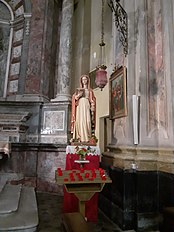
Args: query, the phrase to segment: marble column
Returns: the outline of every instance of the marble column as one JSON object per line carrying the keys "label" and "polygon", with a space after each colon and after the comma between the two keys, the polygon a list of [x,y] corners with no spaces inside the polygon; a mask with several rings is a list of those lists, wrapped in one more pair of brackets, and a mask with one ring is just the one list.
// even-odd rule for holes
{"label": "marble column", "polygon": [[74,0],[63,0],[62,13],[62,18],[60,36],[59,60],[58,72],[57,89],[57,93],[56,98],[52,101],[67,101],[71,100],[70,90],[71,84],[71,74],[72,66],[71,68],[72,62],[72,24],[73,18]]}
{"label": "marble column", "polygon": [[66,145],[70,138],[70,116],[71,97],[70,90],[71,86],[72,56],[72,27],[74,4],[74,0],[63,0],[62,11],[62,18],[60,36],[59,58],[58,63],[57,87],[57,92],[56,96],[49,104],[45,104],[42,108],[42,112],[41,133],[40,142],[43,143],[63,144]]}

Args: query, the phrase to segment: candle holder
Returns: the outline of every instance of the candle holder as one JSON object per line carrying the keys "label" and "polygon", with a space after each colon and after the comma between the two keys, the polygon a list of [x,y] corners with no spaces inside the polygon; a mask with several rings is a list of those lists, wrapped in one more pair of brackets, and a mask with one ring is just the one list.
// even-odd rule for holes
{"label": "candle holder", "polygon": [[84,166],[84,164],[86,164],[90,162],[90,161],[85,159],[85,158],[77,160],[76,160],[73,162],[80,164],[80,168],[83,168]]}

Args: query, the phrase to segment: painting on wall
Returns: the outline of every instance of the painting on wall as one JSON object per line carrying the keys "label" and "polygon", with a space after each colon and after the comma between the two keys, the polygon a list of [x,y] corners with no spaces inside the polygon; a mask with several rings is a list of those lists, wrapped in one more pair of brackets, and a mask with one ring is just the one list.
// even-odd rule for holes
{"label": "painting on wall", "polygon": [[113,119],[127,116],[127,98],[126,73],[126,67],[121,66],[112,73],[109,81],[110,89],[110,119]]}
{"label": "painting on wall", "polygon": [[97,69],[96,68],[94,69],[93,70],[89,72],[90,83],[90,87],[93,89],[97,88],[97,86],[95,82],[96,77],[96,73]]}

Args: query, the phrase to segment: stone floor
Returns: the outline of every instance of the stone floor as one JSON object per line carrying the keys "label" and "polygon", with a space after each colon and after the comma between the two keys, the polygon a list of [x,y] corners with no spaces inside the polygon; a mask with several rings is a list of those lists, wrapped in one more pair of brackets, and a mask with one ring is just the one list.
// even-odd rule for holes
{"label": "stone floor", "polygon": [[[61,232],[61,218],[62,206],[63,198],[60,196],[53,194],[46,193],[42,193],[38,192],[37,194],[37,198],[39,214],[39,223],[38,232]],[[121,232],[121,231],[117,226],[113,224],[99,211],[98,219],[98,223],[96,224],[90,224],[91,228],[92,226],[92,231],[97,232]]]}

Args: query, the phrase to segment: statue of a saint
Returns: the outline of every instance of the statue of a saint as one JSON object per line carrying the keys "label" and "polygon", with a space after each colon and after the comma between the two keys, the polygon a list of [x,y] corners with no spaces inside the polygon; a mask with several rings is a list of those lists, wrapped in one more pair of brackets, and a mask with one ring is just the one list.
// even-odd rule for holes
{"label": "statue of a saint", "polygon": [[77,88],[75,93],[73,94],[72,99],[72,104],[71,125],[71,132],[73,136],[71,140],[76,141],[82,143],[88,143],[93,135],[94,135],[95,127],[96,104],[96,99],[94,95],[93,91],[90,87],[90,81],[89,76],[83,74],[80,78],[80,88]]}

